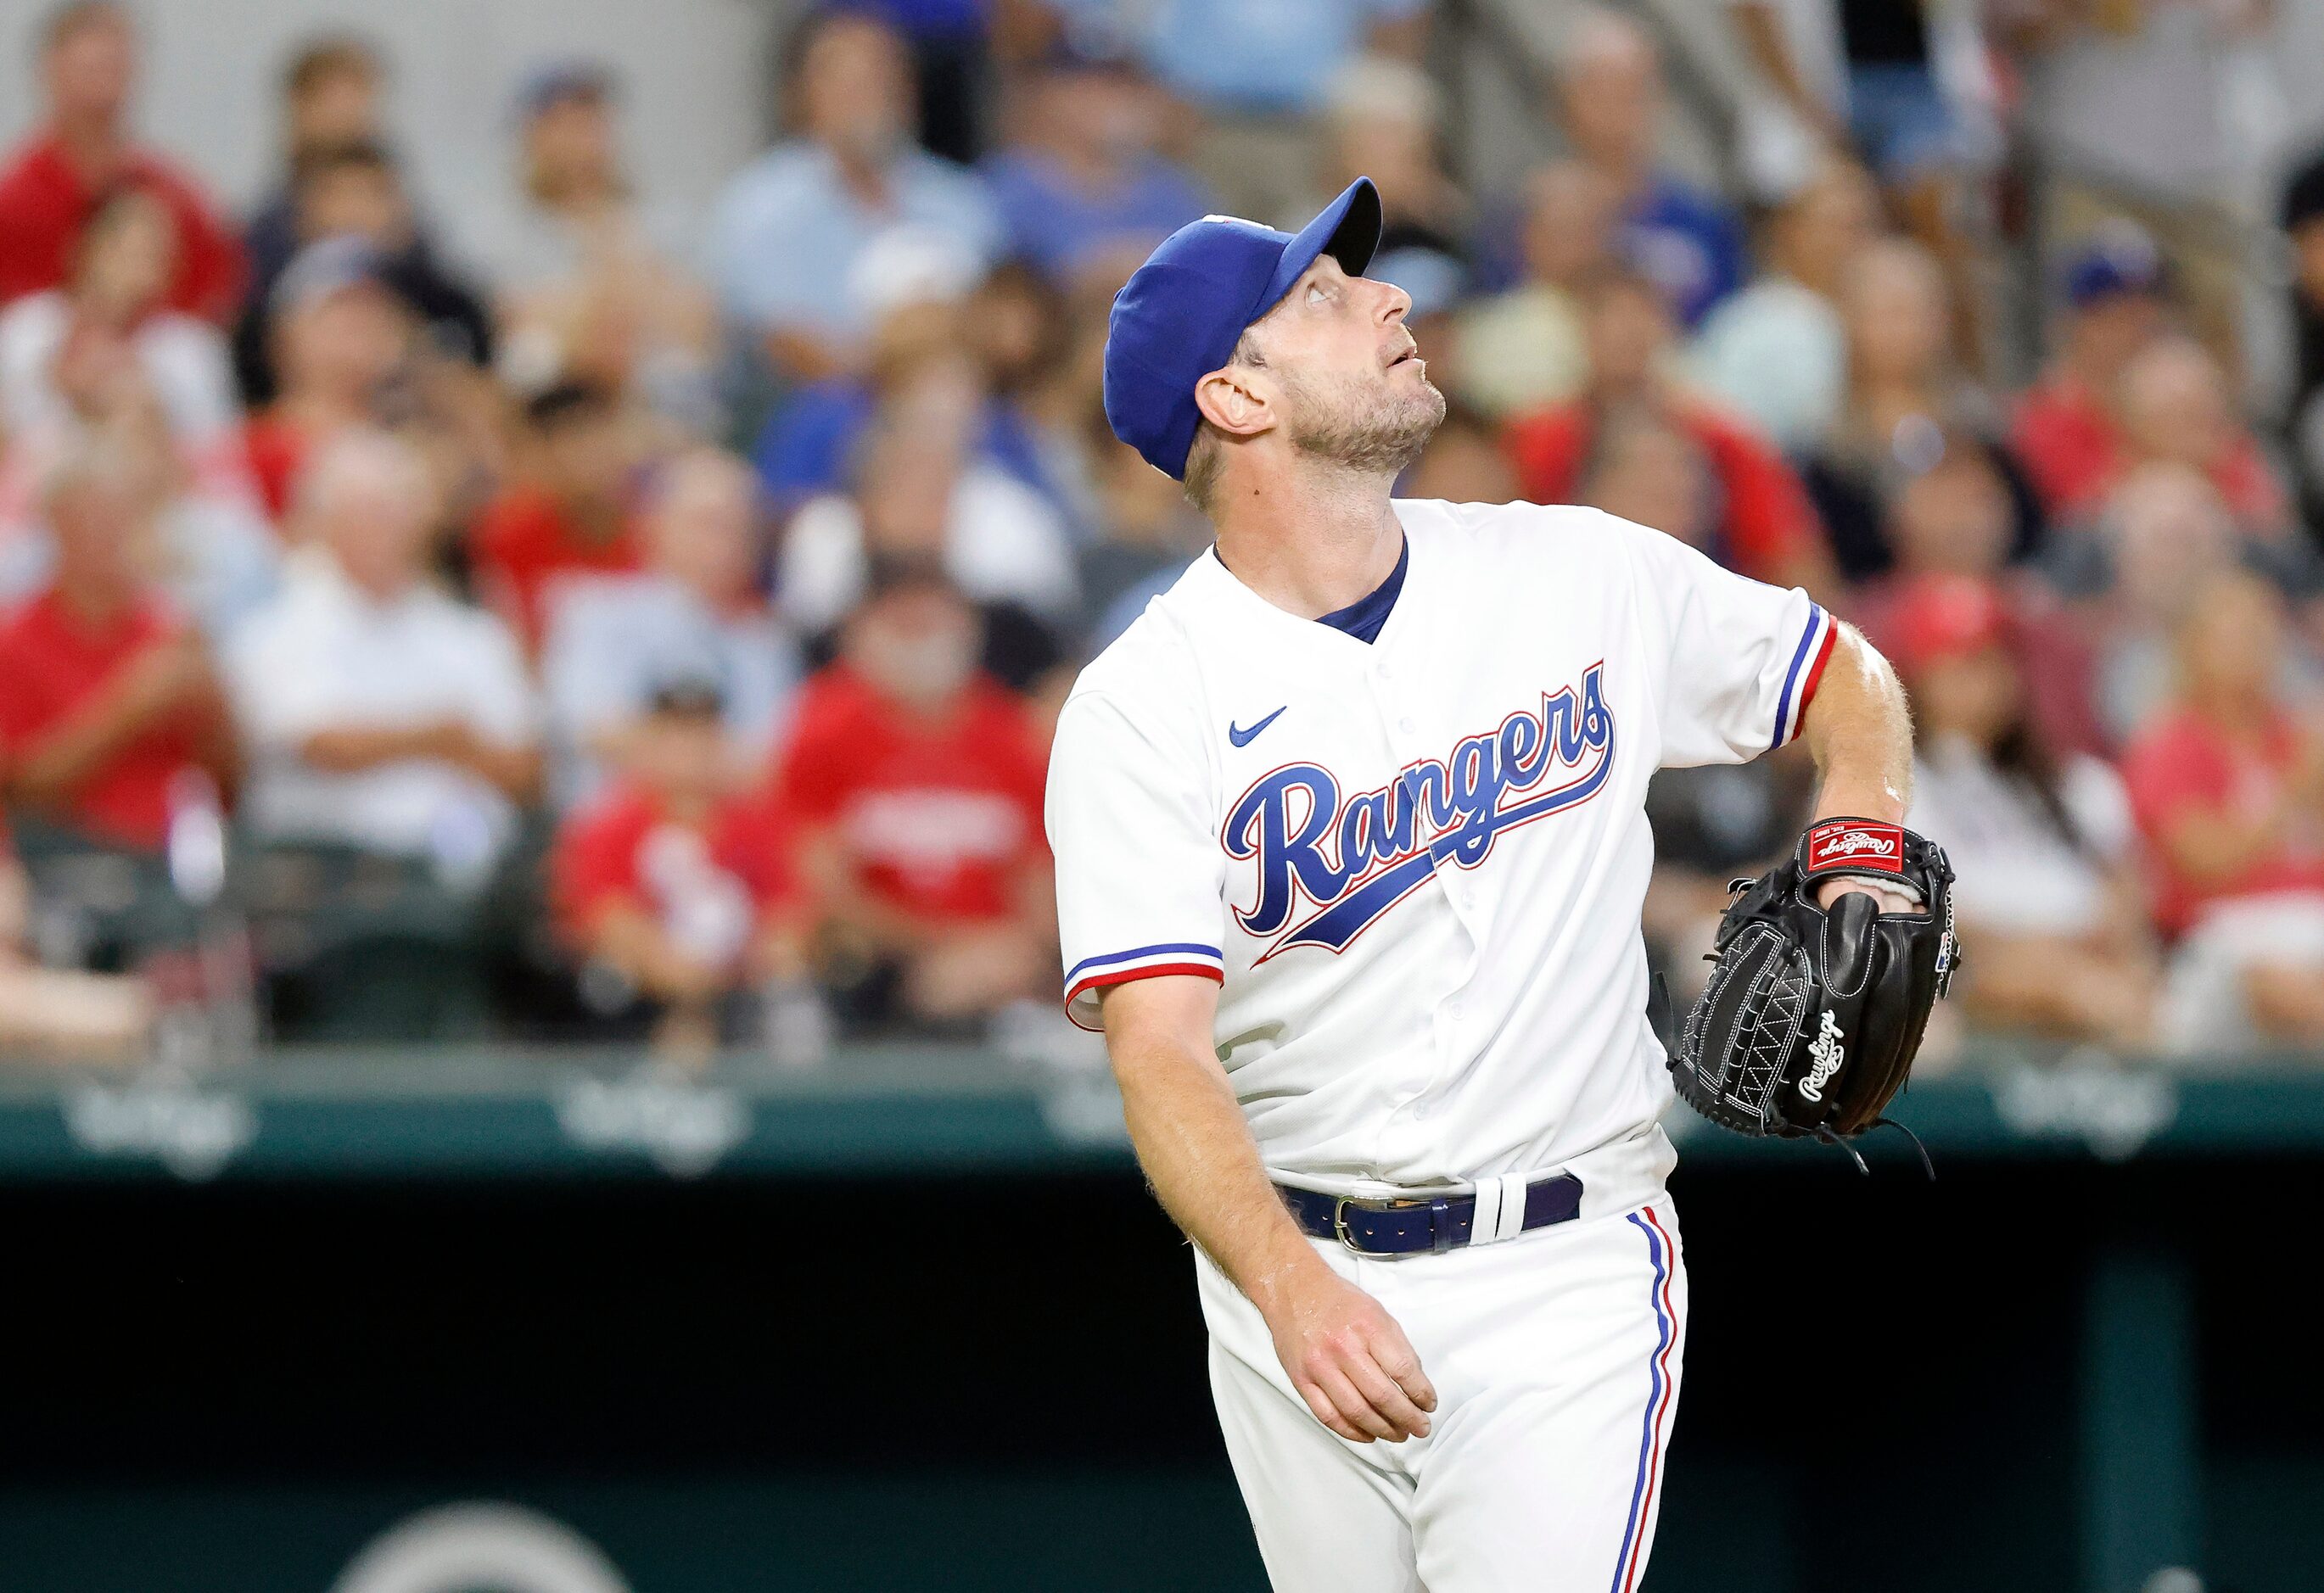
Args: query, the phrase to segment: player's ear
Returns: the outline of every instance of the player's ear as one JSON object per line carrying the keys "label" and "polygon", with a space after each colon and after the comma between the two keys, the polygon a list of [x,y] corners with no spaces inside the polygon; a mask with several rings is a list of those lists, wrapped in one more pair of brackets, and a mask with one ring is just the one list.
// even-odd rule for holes
{"label": "player's ear", "polygon": [[1255,437],[1275,426],[1276,415],[1263,382],[1246,367],[1230,364],[1200,378],[1194,391],[1195,402],[1204,419],[1226,435],[1241,437]]}

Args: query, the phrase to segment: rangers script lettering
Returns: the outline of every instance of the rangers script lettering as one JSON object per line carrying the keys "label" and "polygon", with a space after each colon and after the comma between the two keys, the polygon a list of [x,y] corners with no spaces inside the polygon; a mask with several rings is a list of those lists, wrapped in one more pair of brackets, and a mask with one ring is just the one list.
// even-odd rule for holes
{"label": "rangers script lettering", "polygon": [[[1318,763],[1296,763],[1268,772],[1233,804],[1222,837],[1230,857],[1258,860],[1258,893],[1250,907],[1236,909],[1237,920],[1254,936],[1274,935],[1290,918],[1302,895],[1321,909],[1274,942],[1256,961],[1297,945],[1320,945],[1336,953],[1429,878],[1439,861],[1471,869],[1482,862],[1500,833],[1586,801],[1601,787],[1611,764],[1614,726],[1601,687],[1602,663],[1585,671],[1579,694],[1572,687],[1544,696],[1540,714],[1513,713],[1494,731],[1462,739],[1447,759],[1410,764],[1391,785],[1340,800],[1338,779]],[[1554,768],[1577,769],[1589,760],[1580,777],[1537,798],[1504,806],[1504,797],[1537,787]]]}

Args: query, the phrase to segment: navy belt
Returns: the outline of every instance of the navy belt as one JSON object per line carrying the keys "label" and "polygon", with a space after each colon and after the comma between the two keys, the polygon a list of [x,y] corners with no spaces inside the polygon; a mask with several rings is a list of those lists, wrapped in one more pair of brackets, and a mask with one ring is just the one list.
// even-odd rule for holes
{"label": "navy belt", "polygon": [[[1378,1256],[1398,1256],[1424,1252],[1443,1253],[1472,1242],[1478,1202],[1473,1195],[1376,1199],[1339,1196],[1278,1184],[1276,1188],[1301,1229],[1314,1238],[1334,1239],[1354,1254]],[[1526,1186],[1521,1232],[1570,1220],[1579,1216],[1582,1183],[1572,1174],[1559,1174]]]}

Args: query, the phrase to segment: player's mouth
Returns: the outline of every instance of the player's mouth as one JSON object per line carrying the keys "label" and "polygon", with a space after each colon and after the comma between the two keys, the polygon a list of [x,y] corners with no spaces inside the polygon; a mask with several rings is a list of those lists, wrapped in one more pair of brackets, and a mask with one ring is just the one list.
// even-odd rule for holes
{"label": "player's mouth", "polygon": [[1388,361],[1387,369],[1393,369],[1408,363],[1419,362],[1419,353],[1416,343],[1406,346],[1398,352]]}

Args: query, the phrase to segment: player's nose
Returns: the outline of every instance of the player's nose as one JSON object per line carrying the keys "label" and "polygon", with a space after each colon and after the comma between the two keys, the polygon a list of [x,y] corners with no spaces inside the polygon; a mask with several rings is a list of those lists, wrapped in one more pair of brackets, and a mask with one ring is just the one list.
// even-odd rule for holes
{"label": "player's nose", "polygon": [[1409,312],[1412,301],[1408,293],[1393,283],[1373,280],[1379,290],[1377,313],[1383,325],[1393,326],[1401,322]]}

